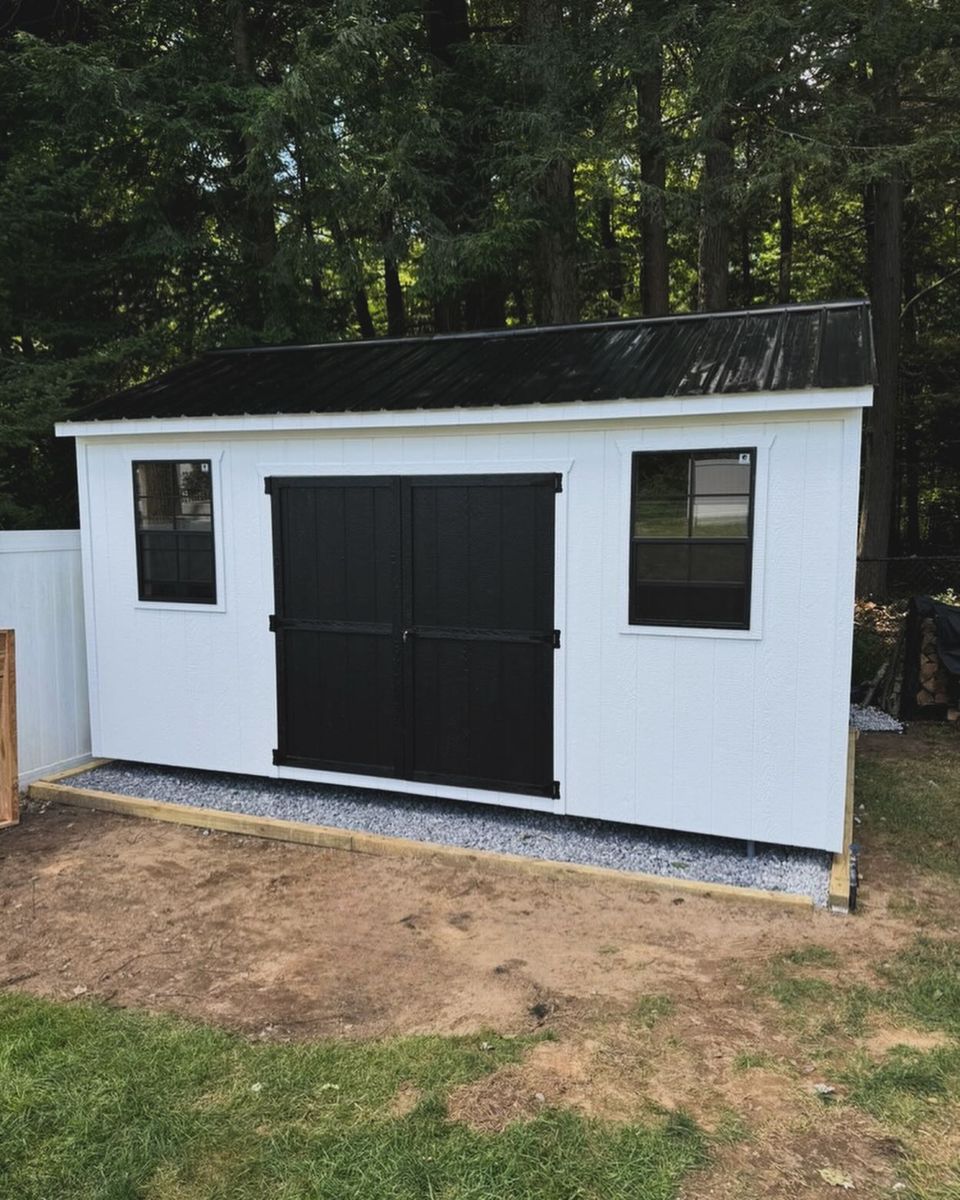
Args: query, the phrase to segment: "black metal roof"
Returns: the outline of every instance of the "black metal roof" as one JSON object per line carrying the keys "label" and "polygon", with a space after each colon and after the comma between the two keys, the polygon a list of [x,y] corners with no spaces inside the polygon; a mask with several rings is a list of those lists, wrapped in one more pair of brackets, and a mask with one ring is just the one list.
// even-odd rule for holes
{"label": "black metal roof", "polygon": [[564,326],[545,326],[476,333],[214,351],[143,384],[97,402],[73,414],[73,420],[100,420],[464,408],[754,392],[770,392],[862,386],[873,382],[873,358],[869,308],[864,300]]}

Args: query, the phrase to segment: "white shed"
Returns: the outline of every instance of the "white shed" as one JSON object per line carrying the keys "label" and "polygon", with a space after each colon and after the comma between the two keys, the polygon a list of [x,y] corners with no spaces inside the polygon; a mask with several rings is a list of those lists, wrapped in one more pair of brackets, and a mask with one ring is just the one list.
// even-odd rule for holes
{"label": "white shed", "polygon": [[81,412],[57,432],[77,439],[93,752],[108,758],[385,789],[832,851],[842,849],[861,417],[872,396],[872,345],[866,304],[836,304],[407,339],[216,352]]}

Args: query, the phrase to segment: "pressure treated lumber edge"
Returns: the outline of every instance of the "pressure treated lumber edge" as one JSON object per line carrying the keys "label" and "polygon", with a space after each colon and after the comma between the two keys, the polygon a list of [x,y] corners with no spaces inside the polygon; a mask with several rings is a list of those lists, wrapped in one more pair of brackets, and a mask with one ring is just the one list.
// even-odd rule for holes
{"label": "pressure treated lumber edge", "polygon": [[574,876],[627,883],[647,888],[723,900],[769,904],[796,910],[813,911],[814,903],[810,896],[722,884],[671,878],[582,864],[536,859],[519,855],[436,844],[292,821],[126,796],[59,783],[64,774],[33,783],[28,792],[33,799],[243,835],[373,855],[427,859],[459,866],[469,863],[494,869],[551,877]]}
{"label": "pressure treated lumber edge", "polygon": [[850,878],[851,846],[853,842],[856,742],[860,731],[850,729],[848,741],[844,820],[844,835],[843,850],[833,855],[831,866],[828,890],[828,907],[833,911],[844,913],[849,912],[850,898]]}
{"label": "pressure treated lumber edge", "polygon": [[16,642],[15,631],[11,629],[0,629],[0,829],[19,823],[19,792],[16,696]]}

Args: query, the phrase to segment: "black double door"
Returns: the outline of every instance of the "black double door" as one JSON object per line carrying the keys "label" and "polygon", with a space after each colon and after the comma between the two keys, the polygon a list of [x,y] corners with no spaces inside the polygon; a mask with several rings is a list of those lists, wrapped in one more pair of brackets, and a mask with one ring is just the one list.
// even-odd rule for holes
{"label": "black double door", "polygon": [[276,635],[278,686],[278,763],[349,773],[397,777],[532,794],[554,794],[553,765],[554,581],[555,475],[411,476],[270,478],[266,485],[272,497],[276,611],[271,623]]}

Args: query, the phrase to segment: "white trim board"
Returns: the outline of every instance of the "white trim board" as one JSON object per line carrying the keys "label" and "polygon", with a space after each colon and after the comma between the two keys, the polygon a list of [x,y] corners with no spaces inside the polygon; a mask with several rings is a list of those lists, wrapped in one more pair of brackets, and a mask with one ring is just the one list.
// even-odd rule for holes
{"label": "white trim board", "polygon": [[180,436],[234,432],[248,433],[366,429],[431,428],[615,420],[619,419],[642,420],[659,417],[722,416],[869,407],[872,403],[873,385],[854,389],[814,389],[794,392],[719,394],[638,400],[626,398],[604,401],[425,410],[351,412],[129,419],[98,421],[57,422],[55,429],[58,436],[92,437],[154,435],[168,433]]}

